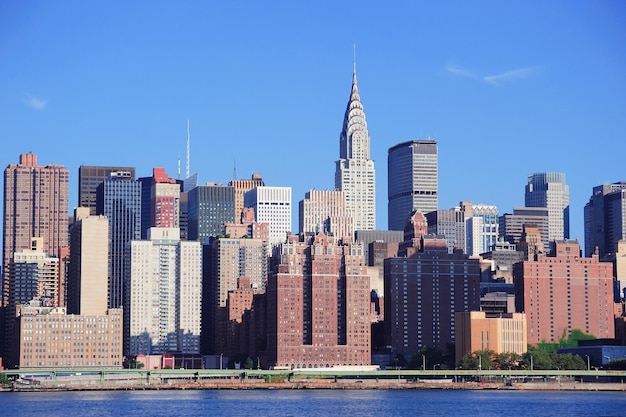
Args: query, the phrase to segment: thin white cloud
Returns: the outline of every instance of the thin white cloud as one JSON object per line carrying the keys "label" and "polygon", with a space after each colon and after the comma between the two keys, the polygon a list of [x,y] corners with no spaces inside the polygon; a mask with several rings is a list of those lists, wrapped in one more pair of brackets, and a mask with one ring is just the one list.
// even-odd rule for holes
{"label": "thin white cloud", "polygon": [[520,79],[525,79],[529,77],[540,70],[541,66],[533,66],[520,68],[497,74],[482,76],[479,75],[473,71],[454,65],[446,64],[444,70],[449,73],[458,76],[480,80],[488,84],[494,85],[498,86],[505,82]]}
{"label": "thin white cloud", "polygon": [[487,83],[495,85],[499,85],[503,82],[518,79],[523,79],[527,78],[531,75],[539,70],[539,67],[535,66],[529,67],[520,68],[498,74],[485,76],[481,79]]}
{"label": "thin white cloud", "polygon": [[477,78],[477,77],[472,71],[462,68],[448,64],[445,66],[445,70],[450,73],[456,75],[473,78]]}
{"label": "thin white cloud", "polygon": [[26,105],[36,110],[42,110],[46,107],[47,103],[47,101],[33,96],[27,93],[25,93],[25,97],[24,101]]}

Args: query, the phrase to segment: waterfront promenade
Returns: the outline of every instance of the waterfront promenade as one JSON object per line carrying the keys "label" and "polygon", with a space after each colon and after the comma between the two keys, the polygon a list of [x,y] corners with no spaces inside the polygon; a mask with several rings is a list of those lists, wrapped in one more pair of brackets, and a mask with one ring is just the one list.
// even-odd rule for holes
{"label": "waterfront promenade", "polygon": [[281,370],[162,370],[108,369],[90,370],[28,370],[0,371],[0,376],[5,376],[10,382],[2,387],[2,391],[87,390],[151,390],[174,389],[457,389],[473,390],[482,389],[513,390],[580,390],[603,391],[626,391],[626,371],[585,370],[581,371],[544,370],[540,371],[464,370],[387,370],[383,371]]}

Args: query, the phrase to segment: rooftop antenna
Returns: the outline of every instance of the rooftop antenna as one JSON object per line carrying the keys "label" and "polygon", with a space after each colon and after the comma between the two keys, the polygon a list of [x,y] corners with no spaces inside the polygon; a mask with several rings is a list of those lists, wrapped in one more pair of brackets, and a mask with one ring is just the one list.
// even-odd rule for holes
{"label": "rooftop antenna", "polygon": [[186,164],[186,175],[185,179],[190,177],[190,135],[189,122],[189,118],[187,121],[187,143]]}
{"label": "rooftop antenna", "polygon": [[177,163],[178,167],[177,169],[178,175],[178,179],[180,179],[180,153],[178,153]]}
{"label": "rooftop antenna", "polygon": [[236,172],[236,160],[234,160],[233,175],[233,180],[236,180],[237,179]]}

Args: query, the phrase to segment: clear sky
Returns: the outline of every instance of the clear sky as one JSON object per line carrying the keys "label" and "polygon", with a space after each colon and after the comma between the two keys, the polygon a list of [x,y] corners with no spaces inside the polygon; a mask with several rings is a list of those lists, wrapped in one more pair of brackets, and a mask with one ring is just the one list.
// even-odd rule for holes
{"label": "clear sky", "polygon": [[594,186],[626,179],[626,4],[623,0],[511,1],[267,1],[36,1],[2,0],[0,6],[0,166],[17,163],[19,154],[33,151],[41,164],[64,164],[70,171],[70,208],[76,206],[78,169],[81,164],[135,166],[138,176],[150,176],[153,167],[163,167],[171,177],[178,177],[178,159],[184,178],[188,119],[191,127],[191,173],[198,173],[200,182],[227,182],[235,176],[248,179],[254,171],[262,174],[267,186],[292,186],[294,231],[297,225],[297,204],[309,189],[334,189],[335,163],[339,155],[339,136],[351,85],[355,43],[359,88],[368,123],[377,179],[377,229],[387,229],[387,148],[406,140],[433,138],[439,145],[439,207],[446,210],[463,201],[496,205],[501,215],[524,203],[524,188],[529,172],[563,171],[570,187],[571,236],[584,243],[583,210]]}

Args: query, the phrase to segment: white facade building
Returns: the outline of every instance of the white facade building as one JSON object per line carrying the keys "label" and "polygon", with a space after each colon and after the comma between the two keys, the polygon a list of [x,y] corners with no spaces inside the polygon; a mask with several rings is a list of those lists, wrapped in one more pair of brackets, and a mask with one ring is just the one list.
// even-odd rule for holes
{"label": "white facade building", "polygon": [[466,225],[466,254],[476,256],[491,250],[498,240],[499,227],[498,214],[498,210],[496,206],[479,204],[473,207],[473,212],[471,217],[465,219]]}
{"label": "white facade building", "polygon": [[339,190],[313,190],[306,193],[304,199],[299,202],[299,233],[303,233],[316,234],[322,232],[333,236],[339,239],[347,237],[354,239],[353,226],[353,220],[349,211],[346,207],[346,203],[344,193]]}
{"label": "white facade building", "polygon": [[346,201],[346,206],[352,215],[354,223],[353,230],[376,230],[376,190],[374,162],[370,157],[370,137],[368,132],[365,114],[358,91],[355,64],[350,98],[345,112],[343,126],[340,136],[340,153],[339,158],[336,162],[335,179],[335,188],[344,192]]}
{"label": "white facade building", "polygon": [[272,247],[284,242],[288,232],[291,232],[292,224],[292,216],[291,187],[260,186],[247,191],[244,196],[244,207],[249,207],[254,209],[255,218],[257,223],[269,223],[269,242]]}
{"label": "white facade building", "polygon": [[139,354],[156,354],[174,351],[185,353],[200,353],[202,274],[201,242],[180,240],[180,230],[175,228],[149,228],[149,241],[131,241],[127,258],[128,290],[124,309],[125,345],[125,354],[130,357]]}

